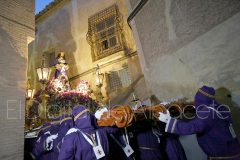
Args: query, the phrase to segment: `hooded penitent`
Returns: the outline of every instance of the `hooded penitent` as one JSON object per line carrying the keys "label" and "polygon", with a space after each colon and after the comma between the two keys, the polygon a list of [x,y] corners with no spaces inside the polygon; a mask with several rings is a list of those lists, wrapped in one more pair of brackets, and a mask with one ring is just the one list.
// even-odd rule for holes
{"label": "hooded penitent", "polygon": [[[230,157],[235,156],[239,154],[238,160],[240,159],[240,145],[237,139],[231,126],[232,122],[230,112],[226,112],[228,108],[226,106],[218,104],[214,97],[215,91],[212,87],[202,86],[197,92],[195,96],[196,115],[194,119],[186,121],[187,120],[179,120],[171,118],[167,123],[166,131],[176,134],[183,135],[196,134],[198,142],[203,151],[210,157]],[[233,157],[232,160],[236,160]]]}
{"label": "hooded penitent", "polygon": [[195,106],[197,107],[202,105],[206,105],[210,106],[211,105],[215,102],[216,103],[214,96],[215,96],[215,92],[214,88],[205,86],[204,86],[200,88],[199,88],[196,94],[195,95]]}
{"label": "hooded penitent", "polygon": [[35,158],[36,159],[40,159],[41,156],[43,160],[45,156],[46,157],[45,155],[44,155],[46,151],[45,150],[43,146],[44,144],[44,142],[47,136],[49,135],[48,132],[50,133],[51,127],[52,126],[50,122],[47,123],[44,124],[44,126],[43,124],[38,134],[37,141],[36,141],[32,150],[32,154]]}
{"label": "hooded penitent", "polygon": [[33,149],[33,153],[34,157],[38,160],[52,160],[57,159],[57,154],[56,154],[52,151],[47,151],[46,146],[46,140],[50,135],[57,134],[59,130],[60,124],[60,118],[62,117],[52,118],[52,122],[46,123],[42,126],[42,128],[39,133],[38,136],[38,138],[35,144]]}
{"label": "hooded penitent", "polygon": [[[75,128],[70,129],[64,138],[63,142],[58,159],[61,160],[95,160],[97,159],[94,153],[92,145],[86,140],[81,132],[88,136],[92,136],[94,135],[97,145],[101,145],[106,156],[100,159],[108,159],[108,154],[109,150],[107,134],[108,130],[104,129],[97,129],[96,126],[96,120],[94,117],[85,106],[81,105],[73,108],[73,113],[75,125]],[[97,132],[100,140],[100,144],[98,144],[98,139],[96,135]]]}
{"label": "hooded penitent", "polygon": [[[197,114],[200,118],[205,116],[211,119],[211,118],[214,119],[217,117],[221,119],[224,119],[230,123],[232,123],[232,120],[230,112],[229,107],[223,104],[219,104],[215,99],[215,89],[211,87],[206,86],[202,86],[204,87],[199,88],[196,94],[195,95],[195,99],[194,104],[196,108]],[[212,112],[211,113],[210,115],[208,111]]]}
{"label": "hooded penitent", "polygon": [[59,121],[59,125],[58,136],[54,141],[53,146],[53,150],[57,158],[58,156],[61,148],[62,142],[62,141],[68,130],[73,127],[73,119],[72,115],[65,114],[61,116]]}

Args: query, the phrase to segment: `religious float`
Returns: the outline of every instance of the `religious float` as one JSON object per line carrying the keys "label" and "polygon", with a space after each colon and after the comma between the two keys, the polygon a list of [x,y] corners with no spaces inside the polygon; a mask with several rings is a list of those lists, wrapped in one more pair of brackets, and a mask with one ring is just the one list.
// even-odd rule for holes
{"label": "religious float", "polygon": [[[81,80],[74,90],[70,85],[69,80],[67,75],[67,71],[69,67],[65,59],[65,55],[62,51],[57,57],[54,63],[55,65],[55,75],[50,79],[43,76],[48,74],[43,74],[47,69],[43,66],[36,72],[41,73],[39,77],[40,81],[45,86],[39,90],[32,96],[31,105],[27,113],[26,120],[26,126],[25,139],[31,139],[37,137],[38,133],[43,125],[48,122],[50,122],[52,118],[57,117],[63,114],[71,114],[73,107],[77,105],[83,105],[87,107],[90,112],[95,113],[95,111],[107,105],[99,104],[96,99],[92,98],[94,95],[89,84],[86,80]],[[186,118],[193,117],[195,112],[194,108],[192,104],[187,102],[186,99],[177,100],[169,103],[159,103],[156,105],[145,105],[133,95],[133,99],[129,106],[124,104],[115,106],[107,106],[108,110],[101,115],[96,123],[101,127],[106,126],[122,128],[128,127],[139,121],[158,121],[159,112],[164,112],[165,114],[168,109],[171,116],[177,118]],[[29,91],[26,93],[34,93]]]}

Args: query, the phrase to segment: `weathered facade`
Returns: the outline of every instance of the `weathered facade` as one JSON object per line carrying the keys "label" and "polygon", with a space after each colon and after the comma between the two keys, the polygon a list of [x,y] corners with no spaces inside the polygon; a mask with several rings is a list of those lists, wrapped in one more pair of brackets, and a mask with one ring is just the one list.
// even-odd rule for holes
{"label": "weathered facade", "polygon": [[104,0],[97,2],[93,0],[56,0],[36,16],[36,38],[29,47],[30,52],[29,57],[29,64],[28,77],[31,77],[31,84],[37,89],[41,88],[35,69],[41,65],[42,54],[44,55],[48,66],[52,68],[51,78],[54,74],[55,69],[52,64],[59,51],[65,52],[67,62],[69,65],[68,75],[72,89],[75,89],[78,84],[81,80],[87,80],[90,84],[91,88],[94,92],[98,92],[98,88],[96,85],[96,72],[97,64],[100,68],[100,72],[104,74],[103,86],[101,87],[101,91],[104,97],[104,101],[108,104],[110,99],[110,105],[123,104],[132,100],[132,92],[139,98],[145,100],[149,96],[145,89],[145,81],[141,69],[132,32],[127,23],[127,18],[129,14],[127,8],[126,0]]}
{"label": "weathered facade", "polygon": [[27,71],[28,51],[28,45],[34,38],[34,31],[35,33],[34,24],[34,0],[16,0],[12,1],[8,0],[9,1],[0,1],[0,47],[1,51],[0,70],[1,75],[0,78],[1,79],[0,84],[1,91],[0,92],[0,100],[1,104],[0,111],[0,126],[1,130],[0,135],[0,160],[11,159],[23,159],[24,137],[24,115],[26,80]]}
{"label": "weathered facade", "polygon": [[[130,24],[132,26],[137,46],[138,54],[149,91],[157,96],[161,100],[171,101],[173,99],[184,98],[193,99],[197,89],[202,85],[208,85],[213,87],[220,91],[221,95],[218,92],[217,97],[220,102],[227,104],[236,104],[240,105],[240,62],[239,64],[240,54],[239,36],[240,30],[240,1],[236,0],[220,0],[216,1],[208,0],[149,0],[143,7]],[[188,159],[206,159],[206,157],[199,148],[194,136],[181,137]],[[138,3],[143,1],[129,0],[129,10],[133,10]],[[235,117],[236,124],[239,120],[239,116]]]}
{"label": "weathered facade", "polygon": [[[240,48],[238,44],[239,40],[239,27],[237,27],[240,23],[239,19],[240,3],[238,0],[203,1],[199,0],[195,1],[187,0],[152,0],[147,2],[140,12],[136,15],[132,24],[136,41],[141,64],[149,89],[161,99],[169,100],[172,98],[179,98],[186,97],[192,99],[197,88],[203,84],[209,85],[216,88],[224,87],[228,89],[232,92],[233,99],[240,104],[240,81],[239,77],[240,69],[240,63],[238,63],[240,56],[239,52]],[[129,3],[131,9],[140,1],[130,0]]]}

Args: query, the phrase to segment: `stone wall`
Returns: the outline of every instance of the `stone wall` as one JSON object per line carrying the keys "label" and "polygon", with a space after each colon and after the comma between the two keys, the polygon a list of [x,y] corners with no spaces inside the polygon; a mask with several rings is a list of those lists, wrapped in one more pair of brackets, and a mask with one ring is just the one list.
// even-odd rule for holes
{"label": "stone wall", "polygon": [[[204,84],[210,85],[216,88],[224,87],[231,91],[234,100],[240,105],[240,65],[239,61],[240,55],[239,34],[239,21],[240,2],[237,0],[221,0],[217,1],[205,0],[151,0],[144,7],[138,15],[133,19],[132,25],[142,67],[146,78],[149,89],[161,99],[168,100],[185,97],[192,99],[195,92],[198,87]],[[130,0],[130,9],[134,7],[138,1],[134,0]]]}
{"label": "stone wall", "polygon": [[0,135],[0,160],[11,159],[23,159],[24,137],[24,118],[25,96],[26,82],[27,64],[28,50],[27,48],[28,44],[34,36],[34,0],[6,0],[4,1],[0,1],[0,51],[1,49],[0,71],[1,75],[0,76],[0,101],[1,105],[0,110],[0,126],[1,130]]}
{"label": "stone wall", "polygon": [[[205,84],[216,88],[218,93],[217,97],[220,102],[237,106],[240,106],[240,52],[240,35],[239,37],[240,29],[240,1],[236,0],[220,0],[216,1],[208,0],[149,0],[139,13],[131,23],[143,72],[146,79],[147,85],[151,93],[156,95],[160,100],[171,101],[171,100],[185,97],[193,100],[194,95],[198,87]],[[189,159],[200,160],[207,158],[199,147],[196,141],[195,135],[180,137],[182,143],[188,158]],[[129,10],[133,9],[140,0],[129,0]],[[235,112],[238,108],[234,108],[233,117],[236,125],[240,121]],[[229,93],[232,97],[232,99],[229,98]],[[239,127],[235,129],[237,131]]]}

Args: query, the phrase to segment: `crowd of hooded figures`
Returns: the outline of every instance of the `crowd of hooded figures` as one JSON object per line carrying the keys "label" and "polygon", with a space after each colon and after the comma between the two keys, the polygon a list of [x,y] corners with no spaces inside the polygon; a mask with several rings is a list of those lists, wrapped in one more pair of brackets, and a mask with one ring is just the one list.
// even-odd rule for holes
{"label": "crowd of hooded figures", "polygon": [[168,112],[160,112],[157,121],[149,120],[136,122],[129,126],[123,128],[113,127],[102,127],[98,126],[97,121],[99,117],[90,112],[85,106],[81,105],[75,106],[72,110],[72,114],[68,115],[64,113],[61,117],[53,118],[51,122],[46,123],[42,126],[32,150],[32,155],[38,160],[94,160],[98,159],[105,160],[162,160],[185,160],[187,159],[183,148],[178,138],[179,135],[188,135],[195,134],[200,147],[206,154],[210,160],[220,159],[229,160],[240,160],[240,145],[232,127],[232,119],[229,111],[227,113],[224,107],[219,107],[220,105],[214,98],[215,91],[212,87],[202,86],[197,92],[194,99],[194,105],[197,112],[197,116],[190,120],[177,119],[170,116]]}

